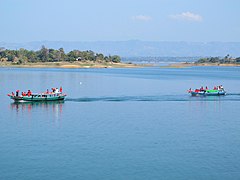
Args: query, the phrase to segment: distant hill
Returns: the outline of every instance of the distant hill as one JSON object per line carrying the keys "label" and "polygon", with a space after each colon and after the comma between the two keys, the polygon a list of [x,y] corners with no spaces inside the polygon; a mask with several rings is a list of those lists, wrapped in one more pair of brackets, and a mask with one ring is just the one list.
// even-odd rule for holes
{"label": "distant hill", "polygon": [[57,41],[41,41],[22,43],[10,43],[0,42],[0,46],[9,49],[15,49],[24,48],[30,50],[39,50],[41,47],[43,45],[48,48],[58,49],[62,47],[67,52],[75,49],[82,50],[90,50],[108,55],[119,55],[123,57],[155,57],[159,56],[163,57],[165,56],[176,57],[213,56],[224,56],[228,54],[234,57],[240,57],[240,42],[209,42],[205,43],[201,42],[183,42],[151,41],[145,41],[131,40],[129,41],[105,41],[81,42],[75,41],[77,42]]}

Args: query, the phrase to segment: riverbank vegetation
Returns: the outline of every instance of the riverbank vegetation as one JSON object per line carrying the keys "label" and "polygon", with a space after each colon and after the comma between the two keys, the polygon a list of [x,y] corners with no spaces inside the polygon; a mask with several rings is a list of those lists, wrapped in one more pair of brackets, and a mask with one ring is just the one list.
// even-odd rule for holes
{"label": "riverbank vegetation", "polygon": [[63,48],[58,49],[58,50],[50,48],[51,49],[49,49],[44,46],[43,45],[41,49],[37,51],[29,50],[21,48],[18,50],[12,50],[1,48],[0,49],[0,62],[6,63],[10,64],[8,63],[19,65],[33,63],[55,62],[74,62],[79,61],[77,62],[104,63],[119,63],[122,61],[121,60],[120,56],[116,55],[110,56],[112,55],[106,56],[101,53],[96,53],[90,50],[84,51],[77,50],[73,50],[67,53],[66,54]]}
{"label": "riverbank vegetation", "polygon": [[49,49],[44,46],[40,50],[36,51],[28,50],[21,48],[18,50],[12,50],[0,48],[0,67],[7,67],[30,68],[130,68],[143,67],[143,65],[138,65],[130,63],[122,63],[120,56],[116,55],[110,56],[112,55],[106,56],[101,53],[96,53],[90,50],[84,51],[77,50],[73,50],[67,53],[61,48],[57,50],[53,49]]}
{"label": "riverbank vegetation", "polygon": [[229,54],[224,57],[223,58],[219,57],[214,57],[200,58],[197,62],[196,60],[195,64],[220,64],[218,65],[225,64],[240,64],[240,57],[235,58],[231,57]]}
{"label": "riverbank vegetation", "polygon": [[236,57],[236,58],[229,56],[231,55],[227,55],[224,57],[209,57],[201,58],[195,61],[188,61],[181,63],[174,63],[167,66],[164,67],[166,68],[182,68],[196,66],[238,66],[239,68],[240,64],[240,57]]}

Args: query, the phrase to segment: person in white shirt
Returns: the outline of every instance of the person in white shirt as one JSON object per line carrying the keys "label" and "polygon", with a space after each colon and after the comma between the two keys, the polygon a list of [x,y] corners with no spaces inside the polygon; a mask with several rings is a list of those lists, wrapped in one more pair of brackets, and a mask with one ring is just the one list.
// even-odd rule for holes
{"label": "person in white shirt", "polygon": [[57,89],[56,87],[55,93],[59,93],[58,87]]}

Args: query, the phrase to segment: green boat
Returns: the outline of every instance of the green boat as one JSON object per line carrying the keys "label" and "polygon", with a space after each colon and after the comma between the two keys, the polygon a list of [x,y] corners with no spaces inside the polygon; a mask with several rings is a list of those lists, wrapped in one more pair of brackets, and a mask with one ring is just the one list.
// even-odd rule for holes
{"label": "green boat", "polygon": [[226,91],[222,88],[223,89],[204,89],[206,90],[196,89],[195,91],[191,90],[188,90],[189,93],[193,96],[219,96],[226,95]]}
{"label": "green boat", "polygon": [[35,93],[37,94],[25,95],[20,95],[8,94],[9,97],[16,102],[26,102],[30,101],[34,102],[45,101],[61,101],[65,99],[66,95],[67,94],[59,93],[38,93],[40,94]]}

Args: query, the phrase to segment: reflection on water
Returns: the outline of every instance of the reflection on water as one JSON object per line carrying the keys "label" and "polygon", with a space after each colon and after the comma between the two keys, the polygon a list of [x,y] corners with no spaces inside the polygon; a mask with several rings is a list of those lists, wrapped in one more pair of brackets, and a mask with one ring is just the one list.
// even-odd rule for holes
{"label": "reflection on water", "polygon": [[51,101],[47,102],[15,102],[10,105],[11,110],[15,110],[17,114],[18,113],[20,112],[25,113],[30,113],[35,110],[37,111],[41,111],[45,113],[50,112],[54,115],[55,118],[59,118],[59,114],[60,116],[62,113],[64,101]]}
{"label": "reflection on water", "polygon": [[[240,73],[239,68],[205,67],[183,68],[177,69],[159,68],[122,69],[7,69],[0,68],[0,87],[1,102],[0,125],[0,180],[17,179],[42,179],[46,180],[61,179],[164,179],[211,179],[240,179],[240,143],[239,139],[240,135],[239,107],[240,97]],[[12,103],[5,95],[15,89],[29,89],[36,91],[50,87],[58,87],[60,82],[69,95],[64,102],[40,102]],[[186,91],[189,87],[195,87],[203,85],[212,86],[216,84],[223,84],[228,90],[226,96],[191,97]]]}

